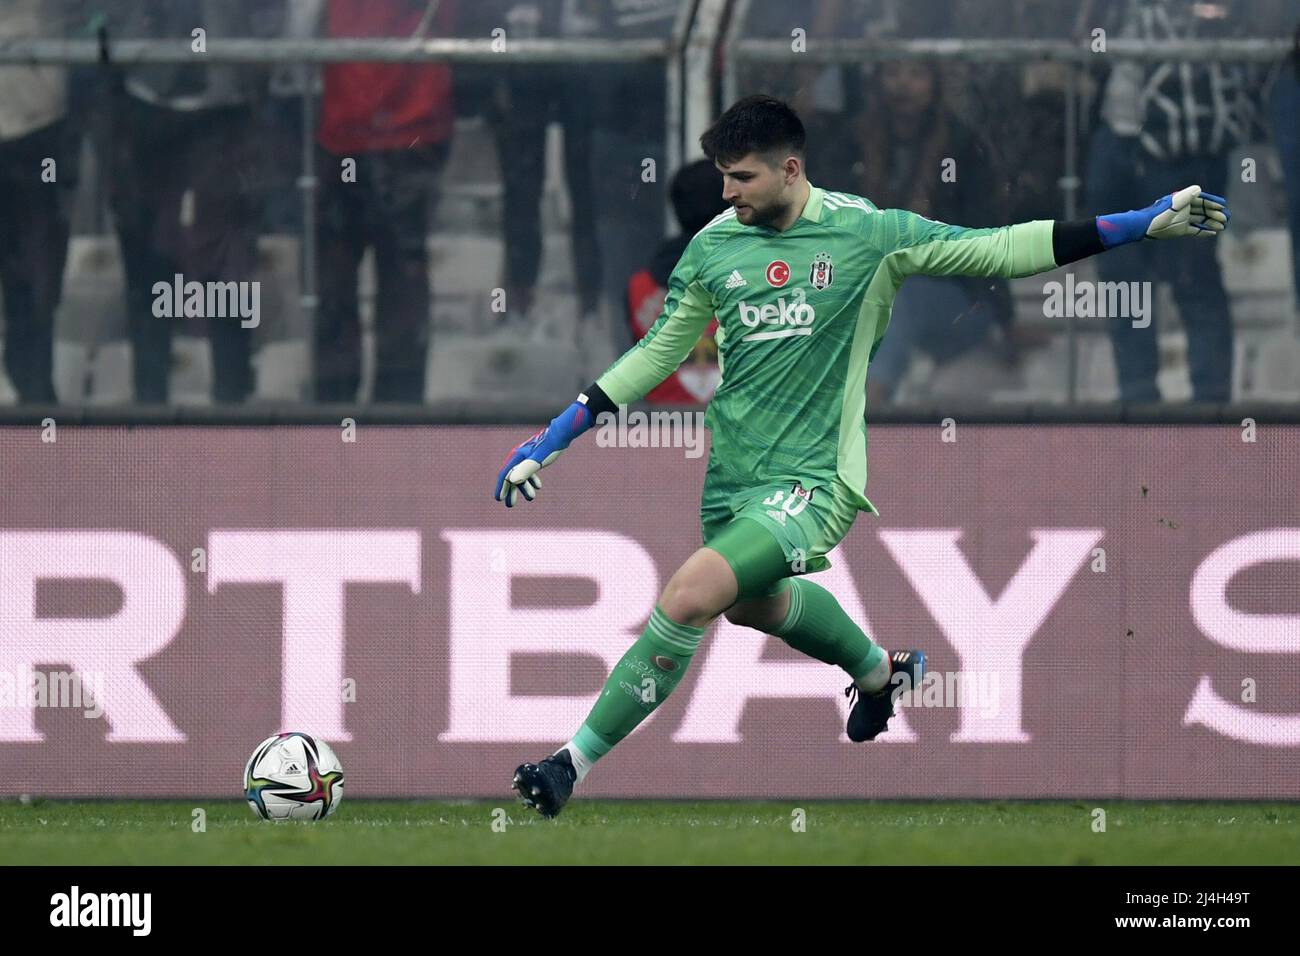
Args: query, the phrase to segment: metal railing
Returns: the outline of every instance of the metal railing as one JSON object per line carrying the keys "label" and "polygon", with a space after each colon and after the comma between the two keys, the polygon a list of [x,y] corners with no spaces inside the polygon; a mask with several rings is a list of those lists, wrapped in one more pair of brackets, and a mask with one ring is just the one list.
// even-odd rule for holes
{"label": "metal railing", "polygon": [[[516,426],[536,429],[539,409],[481,395],[438,400],[419,405],[375,404],[312,404],[256,401],[241,405],[170,405],[0,406],[0,427],[39,427],[50,417],[60,426],[230,426],[263,427],[310,424],[337,427],[348,417],[359,424],[417,426]],[[949,402],[930,402],[868,410],[869,426],[912,425],[938,426],[948,417],[967,425],[1028,426],[1039,424],[1192,425],[1238,427],[1248,418],[1260,425],[1300,425],[1300,405],[1292,403],[1255,402],[1124,405],[1117,403],[981,403],[955,399]],[[656,406],[654,412],[696,412],[699,406]]]}
{"label": "metal railing", "polygon": [[149,64],[199,64],[203,65],[354,62],[483,64],[509,62],[535,64],[658,61],[670,56],[674,38],[626,40],[535,39],[503,40],[460,38],[405,39],[393,38],[336,38],[298,39],[208,38],[205,52],[195,53],[189,40],[163,39],[116,39],[105,35],[98,40],[25,38],[0,39],[0,64],[36,65],[109,63],[121,67]]}

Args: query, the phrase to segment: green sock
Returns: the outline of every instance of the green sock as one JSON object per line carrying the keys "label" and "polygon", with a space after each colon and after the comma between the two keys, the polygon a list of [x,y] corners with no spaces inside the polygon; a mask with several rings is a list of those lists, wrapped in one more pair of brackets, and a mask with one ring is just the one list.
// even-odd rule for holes
{"label": "green sock", "polygon": [[788,579],[790,603],[785,620],[773,633],[795,649],[818,660],[841,667],[856,681],[876,668],[885,657],[885,651],[871,640],[843,610],[834,596],[822,587],[804,578]]}
{"label": "green sock", "polygon": [[642,635],[623,656],[607,680],[599,698],[572,741],[592,763],[596,761],[627,736],[666,699],[681,679],[701,640],[705,630],[674,622],[656,606]]}

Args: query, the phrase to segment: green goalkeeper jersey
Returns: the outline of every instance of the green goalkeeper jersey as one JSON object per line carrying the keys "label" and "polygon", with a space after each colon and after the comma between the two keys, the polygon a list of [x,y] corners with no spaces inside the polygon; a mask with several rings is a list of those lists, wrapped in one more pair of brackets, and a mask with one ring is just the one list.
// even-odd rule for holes
{"label": "green goalkeeper jersey", "polygon": [[733,209],[718,216],[692,239],[672,273],[662,313],[647,334],[600,377],[597,384],[617,405],[636,401],[678,368],[716,314],[721,379],[704,420],[712,435],[712,453],[734,473],[752,477],[755,485],[798,481],[805,489],[833,485],[838,478],[859,510],[876,511],[865,496],[867,437],[864,416],[867,367],[888,327],[893,299],[903,279],[912,274],[1019,277],[1054,268],[1051,220],[987,229],[971,229],[940,223],[903,210],[881,210],[862,197],[812,187],[803,213],[787,231],[740,224]]}

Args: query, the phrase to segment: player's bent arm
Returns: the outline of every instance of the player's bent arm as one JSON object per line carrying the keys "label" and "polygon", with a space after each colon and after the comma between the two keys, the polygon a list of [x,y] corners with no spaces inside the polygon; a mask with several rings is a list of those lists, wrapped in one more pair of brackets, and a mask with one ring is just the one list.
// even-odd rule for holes
{"label": "player's bent arm", "polygon": [[671,274],[663,311],[646,335],[608,368],[602,376],[544,428],[509,451],[494,484],[494,498],[512,508],[517,496],[532,500],[541,484],[537,472],[552,463],[569,444],[592,426],[603,412],[612,412],[620,405],[638,400],[674,372],[689,355],[714,316],[715,306],[711,295],[698,277],[701,253],[694,239]]}
{"label": "player's bent arm", "polygon": [[699,280],[691,276],[689,283],[675,271],[670,279],[670,289],[661,315],[643,337],[609,367],[597,380],[594,387],[609,399],[614,406],[639,400],[671,375],[691,353],[714,316],[715,307],[711,294]]}

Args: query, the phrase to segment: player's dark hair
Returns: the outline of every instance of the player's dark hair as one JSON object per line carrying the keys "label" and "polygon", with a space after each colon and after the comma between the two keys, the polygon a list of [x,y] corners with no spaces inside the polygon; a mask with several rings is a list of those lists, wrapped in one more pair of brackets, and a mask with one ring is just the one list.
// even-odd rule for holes
{"label": "player's dark hair", "polygon": [[791,153],[803,157],[805,144],[805,128],[795,111],[783,101],[767,95],[752,95],[736,102],[700,137],[700,144],[705,156],[724,165],[734,163],[750,153],[758,153],[773,167]]}
{"label": "player's dark hair", "polygon": [[701,159],[684,166],[673,176],[670,187],[670,199],[677,219],[685,235],[692,236],[705,226],[711,219],[728,208],[728,204],[722,197],[722,175],[710,160]]}

